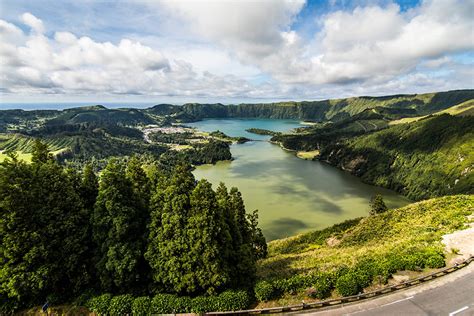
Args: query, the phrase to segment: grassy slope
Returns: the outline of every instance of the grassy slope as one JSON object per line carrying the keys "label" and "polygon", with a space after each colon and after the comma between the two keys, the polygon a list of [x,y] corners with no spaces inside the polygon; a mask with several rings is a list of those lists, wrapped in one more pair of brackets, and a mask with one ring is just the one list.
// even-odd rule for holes
{"label": "grassy slope", "polygon": [[[460,116],[474,116],[474,100],[470,100],[460,104],[446,109],[432,114],[433,115],[449,114],[455,116],[459,115]],[[389,125],[395,125],[414,122],[426,117],[426,116],[409,117],[391,121],[390,120]]]}
{"label": "grassy slope", "polygon": [[328,271],[342,265],[354,266],[358,261],[372,257],[385,258],[391,255],[401,255],[412,249],[422,250],[428,248],[444,251],[441,242],[442,235],[465,228],[468,221],[467,216],[473,213],[474,207],[474,196],[460,195],[433,199],[416,203],[381,214],[365,218],[348,221],[320,231],[316,231],[280,240],[276,240],[269,243],[269,258],[259,261],[258,274],[260,279],[284,278],[297,274],[305,274],[316,271]]}

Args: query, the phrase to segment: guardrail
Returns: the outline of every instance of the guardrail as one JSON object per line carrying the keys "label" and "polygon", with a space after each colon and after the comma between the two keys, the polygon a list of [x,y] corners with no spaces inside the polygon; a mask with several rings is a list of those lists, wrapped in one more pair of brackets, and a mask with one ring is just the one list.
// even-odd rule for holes
{"label": "guardrail", "polygon": [[472,256],[467,259],[451,267],[448,267],[434,273],[410,280],[394,285],[385,287],[381,289],[356,295],[334,299],[315,302],[298,304],[294,305],[279,307],[247,310],[220,312],[208,312],[203,315],[239,315],[262,314],[267,314],[289,312],[293,312],[311,309],[318,309],[346,303],[350,303],[367,299],[383,295],[420,284],[421,283],[435,279],[458,270],[468,265],[474,260],[474,256]]}

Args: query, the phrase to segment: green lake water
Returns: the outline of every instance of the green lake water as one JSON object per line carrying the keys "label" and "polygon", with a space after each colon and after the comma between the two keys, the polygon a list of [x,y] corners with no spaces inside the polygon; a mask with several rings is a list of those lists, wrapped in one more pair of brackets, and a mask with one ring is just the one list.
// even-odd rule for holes
{"label": "green lake water", "polygon": [[204,165],[196,168],[194,174],[197,179],[207,178],[216,188],[219,182],[224,182],[229,188],[235,185],[242,193],[248,213],[258,208],[260,225],[268,241],[293,235],[307,231],[324,228],[339,222],[368,214],[370,197],[377,193],[382,194],[389,208],[399,207],[408,204],[409,200],[392,191],[362,183],[358,178],[319,161],[308,161],[297,158],[294,154],[283,150],[278,146],[266,142],[270,137],[248,133],[244,130],[252,127],[280,131],[287,131],[300,126],[299,121],[259,119],[210,119],[188,124],[203,131],[212,131],[219,130],[231,136],[242,136],[258,140],[241,144],[232,145],[231,150],[234,160],[222,162],[212,165]]}

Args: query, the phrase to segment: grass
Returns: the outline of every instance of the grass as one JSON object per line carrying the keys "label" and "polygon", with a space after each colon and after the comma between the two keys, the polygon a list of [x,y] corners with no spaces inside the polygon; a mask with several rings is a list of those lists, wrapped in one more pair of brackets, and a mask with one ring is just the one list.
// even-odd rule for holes
{"label": "grass", "polygon": [[[431,115],[449,114],[455,116],[457,115],[462,116],[470,116],[474,115],[474,100],[469,100],[460,104],[435,113]],[[390,121],[388,125],[395,125],[409,123],[425,118],[428,115],[424,115],[426,116],[411,117]]]}
{"label": "grass", "polygon": [[296,154],[297,157],[303,159],[308,160],[312,160],[316,157],[319,156],[319,150],[315,150],[311,151],[298,151]]}
{"label": "grass", "polygon": [[401,255],[409,250],[423,251],[427,249],[444,250],[441,240],[442,235],[465,228],[468,221],[467,216],[473,213],[474,207],[474,196],[464,195],[457,195],[433,199],[412,204],[408,206],[365,218],[348,221],[320,231],[316,231],[284,239],[269,242],[269,256],[258,264],[258,279],[269,280],[285,278],[299,274],[307,274],[319,271],[331,271],[343,266],[353,267],[361,260],[369,258],[384,258],[390,255]]}
{"label": "grass", "polygon": [[[31,163],[32,154],[30,153],[25,153],[21,151],[18,151],[14,152],[18,155],[18,159],[29,163],[30,161]],[[8,156],[8,155],[2,152],[0,154],[0,162],[3,162]]]}
{"label": "grass", "polygon": [[[20,151],[16,151],[14,152],[18,155],[18,159],[21,160],[26,161],[24,162],[30,163],[32,158],[32,154],[31,153],[27,153]],[[50,152],[55,156],[64,151],[68,149],[66,148],[63,148],[53,151]],[[3,162],[8,156],[6,153],[0,152],[0,162]]]}

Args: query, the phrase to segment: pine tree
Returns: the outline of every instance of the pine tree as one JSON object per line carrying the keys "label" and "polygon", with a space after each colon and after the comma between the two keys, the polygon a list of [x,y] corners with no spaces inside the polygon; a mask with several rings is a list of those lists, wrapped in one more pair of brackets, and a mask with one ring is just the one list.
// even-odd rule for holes
{"label": "pine tree", "polygon": [[266,240],[260,227],[258,227],[258,211],[256,210],[251,214],[247,214],[247,218],[249,222],[250,233],[252,241],[251,240],[253,251],[254,249],[254,255],[257,260],[262,259],[266,257],[268,253]]}
{"label": "pine tree", "polygon": [[79,189],[80,195],[84,203],[84,207],[92,212],[95,203],[97,198],[99,185],[97,176],[94,172],[91,164],[86,164],[83,170],[81,182]]}
{"label": "pine tree", "polygon": [[222,242],[227,234],[223,215],[220,210],[216,199],[216,195],[212,188],[211,184],[205,180],[200,180],[190,196],[191,209],[188,215],[187,232],[191,258],[190,267],[188,273],[190,278],[185,278],[190,281],[187,287],[187,291],[191,293],[201,292],[205,291],[209,294],[215,294],[219,288],[223,288],[230,279],[229,272],[229,268],[222,253],[225,246]]}
{"label": "pine tree", "polygon": [[237,275],[241,276],[241,286],[250,286],[254,283],[256,274],[256,259],[252,243],[253,239],[251,235],[251,231],[246,216],[245,208],[241,193],[235,188],[231,188],[229,195],[229,207],[235,221],[237,231],[235,232],[236,236],[241,236],[242,241],[236,250],[236,254],[238,261],[235,267]]}
{"label": "pine tree", "polygon": [[189,285],[193,276],[189,274],[189,265],[194,259],[191,257],[187,233],[187,219],[190,208],[190,192],[195,188],[195,179],[187,166],[181,166],[176,167],[171,178],[164,186],[158,184],[151,199],[151,220],[149,228],[149,233],[147,249],[145,257],[152,269],[153,280],[158,284],[162,286],[168,291],[172,291],[178,293],[187,293],[194,290]]}
{"label": "pine tree", "polygon": [[369,212],[370,215],[373,215],[382,213],[388,210],[388,209],[384,201],[382,196],[379,194],[377,194],[371,198],[370,204],[370,208],[371,208]]}
{"label": "pine tree", "polygon": [[97,246],[96,267],[101,281],[102,287],[106,290],[126,291],[135,286],[140,280],[141,274],[139,270],[143,246],[142,235],[146,227],[141,219],[140,208],[140,202],[133,193],[132,184],[126,176],[124,166],[112,158],[102,173],[99,186],[99,191],[92,218],[93,239]]}

